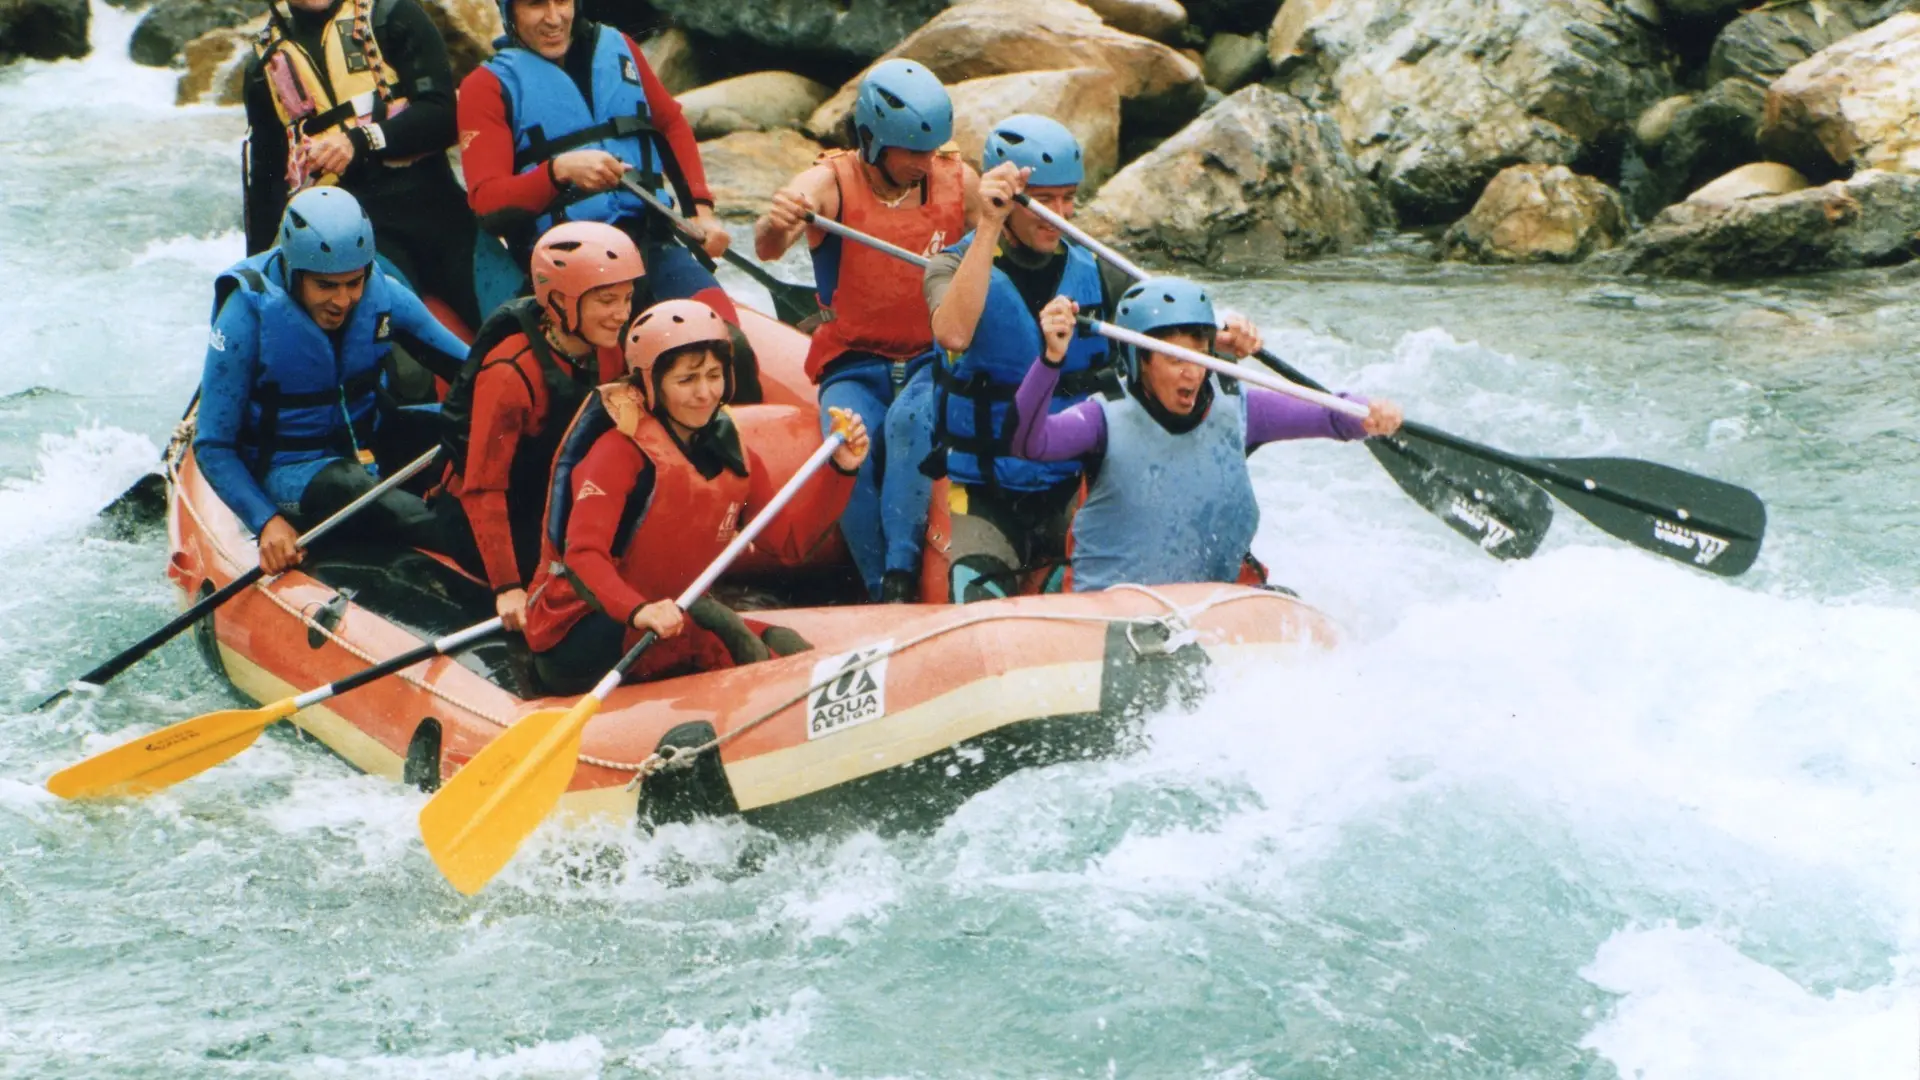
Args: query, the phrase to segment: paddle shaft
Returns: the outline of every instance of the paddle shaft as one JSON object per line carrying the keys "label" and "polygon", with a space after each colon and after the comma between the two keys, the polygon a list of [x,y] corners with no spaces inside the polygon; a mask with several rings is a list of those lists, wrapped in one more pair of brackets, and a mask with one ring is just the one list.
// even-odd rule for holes
{"label": "paddle shaft", "polygon": [[[651,209],[665,218],[683,235],[696,242],[696,246],[704,256],[704,247],[699,247],[699,242],[704,242],[704,233],[697,231],[685,218],[640,185],[634,178],[634,174],[629,173],[620,180],[624,186]],[[782,290],[804,290],[811,296],[812,290],[792,282],[784,281],[753,261],[729,248],[723,254],[723,258],[773,293]]]}
{"label": "paddle shaft", "polygon": [[[225,586],[197,602],[136,644],[85,674],[75,681],[96,686],[103,684],[240,592],[261,580],[265,571],[257,565]],[[344,520],[427,467],[440,452],[436,446],[299,537],[295,543],[303,550],[321,538]],[[36,706],[36,712],[70,695],[70,689],[64,688]]]}
{"label": "paddle shaft", "polygon": [[469,644],[499,632],[504,626],[502,618],[496,617],[422,645],[334,682],[296,696],[293,701],[296,711],[324,701],[397,672],[425,659],[455,652]]}
{"label": "paddle shaft", "polygon": [[1284,394],[1356,418],[1364,418],[1370,413],[1367,406],[1319,390],[1297,385],[1273,375],[1248,369],[1239,365],[1099,320],[1081,316],[1077,321],[1098,333],[1115,341],[1169,356],[1207,368],[1217,373]]}
{"label": "paddle shaft", "polygon": [[[814,452],[781,489],[734,538],[727,547],[673,602],[683,612],[700,598],[767,526],[797,495],[807,481],[845,441],[845,435],[836,429]],[[619,684],[626,672],[657,639],[657,634],[649,629],[592,690],[589,696],[602,702]]]}
{"label": "paddle shaft", "polygon": [[845,225],[838,221],[809,211],[804,218],[809,224],[826,232],[870,247],[921,268],[925,269],[930,260],[926,256],[919,255],[886,241]]}

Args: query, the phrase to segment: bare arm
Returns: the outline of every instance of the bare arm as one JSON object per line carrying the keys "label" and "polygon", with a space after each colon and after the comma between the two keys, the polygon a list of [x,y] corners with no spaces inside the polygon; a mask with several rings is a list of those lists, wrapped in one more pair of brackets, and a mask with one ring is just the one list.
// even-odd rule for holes
{"label": "bare arm", "polygon": [[[840,208],[838,187],[831,166],[816,164],[796,176],[784,187],[774,193],[770,210],[754,223],[755,256],[764,262],[780,258],[803,233],[809,231],[805,222],[805,213],[810,211],[821,216],[837,220]],[[810,245],[817,245],[823,234],[816,231],[809,238]]]}
{"label": "bare arm", "polygon": [[992,266],[1007,216],[1013,207],[1012,196],[1025,187],[1025,172],[1006,162],[979,178],[975,191],[979,211],[972,241],[940,302],[931,312],[931,325],[936,343],[946,350],[961,351],[969,346],[983,310],[991,278]]}

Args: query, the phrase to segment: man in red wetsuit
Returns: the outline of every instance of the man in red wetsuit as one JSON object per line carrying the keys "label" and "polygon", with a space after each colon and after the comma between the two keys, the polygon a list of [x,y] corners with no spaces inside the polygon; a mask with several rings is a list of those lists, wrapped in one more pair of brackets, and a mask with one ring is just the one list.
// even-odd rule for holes
{"label": "man in red wetsuit", "polygon": [[556,226],[537,241],[531,262],[534,296],[506,303],[484,325],[440,413],[453,472],[435,507],[456,560],[472,573],[484,576],[496,594],[496,610],[510,630],[522,629],[527,599],[526,585],[539,558],[542,517],[552,462],[562,434],[593,387],[619,379],[626,372],[620,337],[629,318],[636,280],[645,274],[640,254],[624,232],[599,222],[571,222]]}
{"label": "man in red wetsuit", "polygon": [[[727,409],[729,335],[718,315],[698,301],[678,300],[657,304],[635,319],[626,339],[629,379],[601,388],[582,410],[556,456],[541,561],[525,628],[537,678],[550,693],[577,693],[592,687],[647,630],[661,638],[638,663],[630,679],[645,680],[748,663],[811,648],[792,631],[745,619],[708,595],[682,614],[673,601],[725,548],[745,520],[763,509],[784,483],[736,427]],[[814,478],[755,542],[759,548],[796,565],[818,544],[842,511],[869,445],[859,417],[842,412],[851,433],[831,458],[833,468]]]}
{"label": "man in red wetsuit", "polygon": [[[618,30],[576,16],[574,0],[501,0],[505,35],[496,54],[462,81],[458,97],[458,118],[468,201],[484,227],[505,238],[516,253],[526,252],[532,239],[560,221],[599,221],[620,228],[633,238],[647,266],[648,300],[697,297],[737,329],[739,313],[713,276],[710,263],[727,249],[731,238],[716,217],[695,137],[679,106],[649,66],[638,45]],[[677,241],[677,231],[620,184],[631,171],[654,196],[675,207],[702,236],[700,261]],[[744,338],[736,336],[736,391],[740,402],[760,401],[758,373]]]}

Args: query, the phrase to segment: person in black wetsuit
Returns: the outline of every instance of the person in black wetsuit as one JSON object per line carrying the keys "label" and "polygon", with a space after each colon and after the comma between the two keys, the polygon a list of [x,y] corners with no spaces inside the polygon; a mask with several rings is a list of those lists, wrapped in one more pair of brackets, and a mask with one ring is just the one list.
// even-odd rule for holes
{"label": "person in black wetsuit", "polygon": [[473,283],[474,219],[444,153],[456,140],[455,85],[444,41],[418,0],[275,0],[244,77],[243,96],[249,127],[245,160],[245,210],[248,253],[254,255],[272,246],[289,195],[312,184],[336,184],[355,195],[374,225],[380,251],[421,294],[440,297],[471,329],[481,321]]}

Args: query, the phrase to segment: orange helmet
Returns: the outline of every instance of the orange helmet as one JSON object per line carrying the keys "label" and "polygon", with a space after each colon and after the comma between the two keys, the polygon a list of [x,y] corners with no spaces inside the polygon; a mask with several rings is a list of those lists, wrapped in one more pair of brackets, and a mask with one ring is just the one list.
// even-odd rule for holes
{"label": "orange helmet", "polygon": [[[724,360],[731,349],[731,338],[726,324],[712,308],[698,300],[676,299],[655,304],[636,317],[627,329],[624,352],[629,371],[644,395],[649,409],[655,406],[655,366],[660,357],[673,350],[694,344],[706,344],[721,352]],[[732,372],[728,363],[728,394],[732,389]]]}
{"label": "orange helmet", "polygon": [[[548,231],[535,244],[530,265],[534,296],[541,309],[550,312],[563,332],[574,333],[579,325],[581,298],[594,287],[639,279],[645,275],[645,266],[632,240],[623,231],[602,222],[581,221],[559,224]],[[568,298],[573,309],[563,313],[553,302],[555,292]]]}

